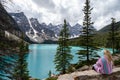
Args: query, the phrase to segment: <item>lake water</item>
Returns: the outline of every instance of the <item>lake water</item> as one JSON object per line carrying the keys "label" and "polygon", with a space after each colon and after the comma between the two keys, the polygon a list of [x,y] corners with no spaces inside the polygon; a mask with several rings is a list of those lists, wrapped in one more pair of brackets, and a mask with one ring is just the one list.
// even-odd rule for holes
{"label": "lake water", "polygon": [[[56,49],[58,45],[56,44],[32,44],[30,45],[29,46],[29,52],[27,60],[28,64],[28,69],[31,77],[32,76],[34,78],[43,79],[48,77],[48,75],[49,71],[50,71],[55,74],[57,73],[55,69],[55,66],[53,60],[54,62],[54,57],[56,53]],[[79,47],[71,47],[71,51],[72,55],[74,55],[73,59],[71,63],[75,63],[78,62],[78,56],[76,54],[78,50],[83,49]],[[100,56],[103,56],[103,50],[101,50],[96,53]]]}

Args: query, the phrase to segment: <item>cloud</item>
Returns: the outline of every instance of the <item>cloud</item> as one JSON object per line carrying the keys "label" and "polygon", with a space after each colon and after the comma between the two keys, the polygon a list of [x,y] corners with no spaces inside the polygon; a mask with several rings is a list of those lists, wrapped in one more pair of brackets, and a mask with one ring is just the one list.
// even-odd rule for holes
{"label": "cloud", "polygon": [[116,18],[116,21],[120,21],[120,15],[119,17],[120,9],[120,4],[119,6],[120,0],[106,0],[108,1],[100,0],[91,0],[91,4],[92,4],[94,8],[92,14],[93,12],[92,19],[93,17],[93,21],[95,21],[95,24],[94,25],[98,30],[107,25],[111,23],[111,19],[112,17]]}
{"label": "cloud", "polygon": [[79,6],[84,4],[81,4],[84,2],[80,3],[79,0],[74,0],[68,1],[70,0],[64,0],[64,1],[56,3],[57,6],[56,11],[58,10],[58,14],[62,15],[61,16],[61,20],[62,22],[65,18],[69,23],[70,21],[70,24],[74,25],[76,23],[80,23],[81,20],[80,20],[82,13],[81,15],[82,7]]}
{"label": "cloud", "polygon": [[52,0],[31,0],[37,4],[35,5],[37,5],[41,7],[49,9],[53,9],[55,6],[55,5]]}
{"label": "cloud", "polygon": [[[10,8],[9,11],[14,12],[18,10],[23,11],[25,13],[27,17],[33,17],[38,18],[40,22],[44,22],[48,24],[51,23],[55,24],[59,24],[63,23],[63,20],[66,19],[70,24],[75,25],[76,23],[80,23],[82,25],[83,20],[84,16],[83,12],[82,10],[84,6],[85,0],[21,0],[13,0],[14,5],[13,6],[10,11]],[[92,13],[91,16],[93,23],[94,21],[94,25],[98,30],[100,29],[106,25],[110,23],[111,23],[111,17],[117,18],[116,19],[116,21],[120,21],[120,4],[119,6],[120,0],[106,0],[108,1],[102,0],[90,0],[91,2],[91,7],[93,7]]]}

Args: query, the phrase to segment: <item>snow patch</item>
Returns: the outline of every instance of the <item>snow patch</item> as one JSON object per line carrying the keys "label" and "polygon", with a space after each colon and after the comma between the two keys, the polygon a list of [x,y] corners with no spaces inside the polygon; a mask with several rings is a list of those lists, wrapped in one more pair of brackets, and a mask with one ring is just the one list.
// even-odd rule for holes
{"label": "snow patch", "polygon": [[43,29],[40,31],[43,33],[45,33]]}
{"label": "snow patch", "polygon": [[17,21],[17,23],[22,23],[19,21]]}
{"label": "snow patch", "polygon": [[34,38],[35,41],[39,41],[36,39],[38,37],[37,33],[38,33],[33,27],[29,19],[28,20],[28,21],[30,25],[30,26],[32,29],[34,33],[33,37],[31,38]]}
{"label": "snow patch", "polygon": [[15,16],[11,16],[14,18],[15,18]]}
{"label": "snow patch", "polygon": [[55,37],[58,37],[57,33],[56,35],[55,33]]}

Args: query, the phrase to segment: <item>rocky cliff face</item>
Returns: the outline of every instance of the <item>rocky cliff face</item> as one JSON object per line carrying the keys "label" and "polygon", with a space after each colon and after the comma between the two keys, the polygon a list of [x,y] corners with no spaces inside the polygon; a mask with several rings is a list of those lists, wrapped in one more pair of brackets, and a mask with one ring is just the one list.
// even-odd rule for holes
{"label": "rocky cliff face", "polygon": [[[30,21],[31,22],[31,26],[33,28],[34,32],[36,32],[36,34],[38,34],[38,35],[45,35],[43,37],[46,36],[46,39],[49,40],[50,38],[49,37],[51,37],[51,40],[52,38],[55,38],[55,33],[51,30],[44,27],[43,25],[40,24],[36,18],[31,18]],[[48,36],[48,37],[47,37]],[[47,38],[48,38],[48,39]]]}
{"label": "rocky cliff face", "polygon": [[[19,28],[19,26],[16,22],[10,14],[9,16],[9,14],[5,9],[1,3],[0,1],[0,34],[4,35],[3,36],[7,34],[5,32],[11,33],[9,34],[6,35],[10,35],[12,34],[12,36],[15,35],[16,37],[14,38],[15,37],[6,36],[9,38],[7,39],[11,39],[15,40],[16,38],[17,36],[19,38],[17,39],[21,38],[22,32],[23,29]],[[30,41],[28,37],[26,35],[24,40],[28,42],[31,42],[32,43],[32,41]],[[24,35],[24,34],[23,33],[23,35]]]}
{"label": "rocky cliff face", "polygon": [[[11,34],[14,35],[18,37],[18,38],[21,37],[21,31],[18,27],[17,23],[15,21],[7,12],[4,8],[2,4],[1,3],[0,1],[0,34],[2,37],[1,36],[2,39],[0,40],[6,40],[7,42],[7,39],[16,40],[14,37],[10,37]],[[6,32],[11,33],[9,34],[8,34],[7,38],[5,37],[6,33]],[[2,43],[2,42],[1,41],[1,43]]]}
{"label": "rocky cliff face", "polygon": [[19,36],[20,31],[21,33],[20,29],[19,29],[17,24],[12,17],[8,14],[0,2],[0,27],[1,31],[4,31],[2,32],[7,31],[8,31],[18,36]]}
{"label": "rocky cliff face", "polygon": [[21,31],[25,32],[28,32],[30,30],[30,26],[26,16],[25,16],[23,12],[19,13],[10,13],[10,14],[14,20],[15,20],[18,25],[18,26],[17,29],[18,27]]}

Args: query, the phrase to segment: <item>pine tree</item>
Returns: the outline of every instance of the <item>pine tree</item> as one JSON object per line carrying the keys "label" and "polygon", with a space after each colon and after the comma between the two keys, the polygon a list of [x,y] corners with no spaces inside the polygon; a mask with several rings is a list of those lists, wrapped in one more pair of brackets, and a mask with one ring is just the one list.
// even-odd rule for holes
{"label": "pine tree", "polygon": [[[20,50],[18,54],[17,57],[18,58],[16,62],[16,65],[14,69],[14,73],[13,73],[13,80],[29,80],[29,72],[27,68],[27,62],[26,61],[27,54],[25,53],[26,51],[28,49],[26,48],[27,46],[24,44],[23,40],[20,42],[20,47],[19,47],[20,49],[19,49]],[[23,39],[23,38],[22,38]]]}
{"label": "pine tree", "polygon": [[94,43],[93,42],[93,38],[92,38],[94,34],[94,29],[93,31],[92,26],[93,22],[91,22],[91,16],[90,18],[91,10],[94,9],[90,7],[90,0],[86,0],[85,5],[83,11],[85,16],[84,17],[83,26],[83,30],[81,31],[82,33],[82,35],[80,35],[80,48],[81,46],[85,49],[79,50],[79,52],[77,53],[79,56],[79,64],[81,62],[82,58],[86,58],[85,57],[87,58],[87,63],[89,63],[90,58],[90,54],[92,57],[92,54],[95,48],[96,48]]}
{"label": "pine tree", "polygon": [[118,50],[120,46],[119,42],[120,43],[119,31],[118,33],[117,28],[119,26],[115,26],[115,22],[116,24],[115,19],[116,18],[111,18],[112,20],[111,26],[109,32],[108,39],[107,37],[108,42],[107,43],[107,47],[111,47],[114,55],[115,51],[115,49]]}
{"label": "pine tree", "polygon": [[4,79],[8,80],[11,79],[11,75],[13,66],[13,64],[12,60],[9,59],[12,58],[10,54],[7,54],[0,52],[0,80],[6,80]]}
{"label": "pine tree", "polygon": [[48,74],[48,75],[50,78],[52,74],[51,69]]}
{"label": "pine tree", "polygon": [[64,24],[63,28],[60,33],[60,36],[58,42],[59,47],[58,45],[57,50],[55,57],[55,60],[54,60],[56,67],[55,66],[56,70],[57,72],[58,70],[61,74],[65,74],[67,69],[68,69],[69,65],[70,65],[70,61],[71,61],[73,56],[69,53],[71,52],[70,49],[68,42],[69,35],[69,31],[67,27],[66,20],[64,20]]}

